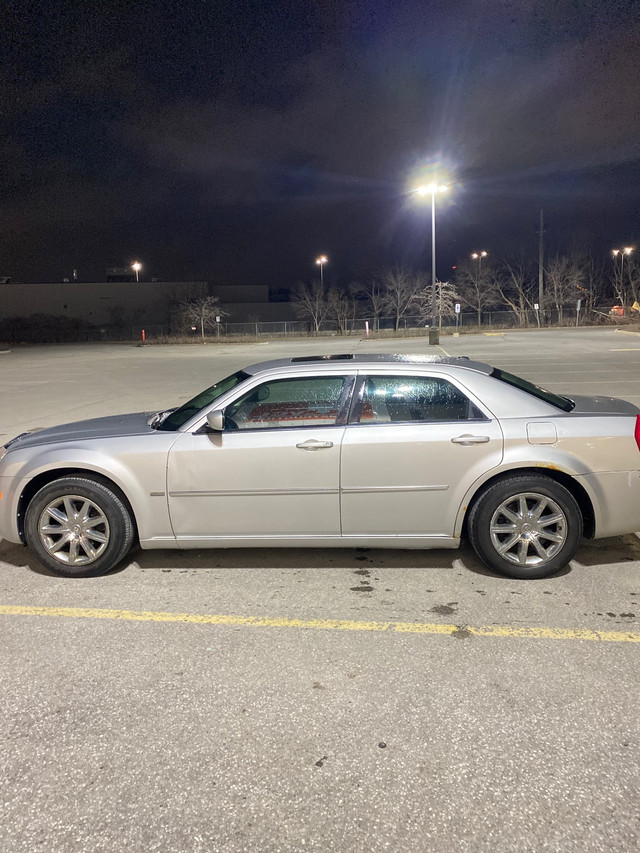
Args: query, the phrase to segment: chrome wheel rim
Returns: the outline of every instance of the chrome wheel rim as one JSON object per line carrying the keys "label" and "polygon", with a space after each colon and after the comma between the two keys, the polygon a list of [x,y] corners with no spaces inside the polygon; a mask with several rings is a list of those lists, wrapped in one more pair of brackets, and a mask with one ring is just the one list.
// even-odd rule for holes
{"label": "chrome wheel rim", "polygon": [[38,530],[41,543],[49,555],[61,563],[70,566],[85,566],[94,562],[99,558],[108,546],[110,538],[110,529],[108,521],[102,510],[97,504],[83,496],[73,495],[65,495],[55,499],[48,504],[40,515]]}
{"label": "chrome wheel rim", "polygon": [[492,516],[490,524],[491,541],[497,553],[504,559],[518,566],[538,567],[552,560],[560,551],[566,542],[568,534],[568,525],[566,515],[558,504],[547,496],[536,493],[529,492],[516,495],[501,503]]}

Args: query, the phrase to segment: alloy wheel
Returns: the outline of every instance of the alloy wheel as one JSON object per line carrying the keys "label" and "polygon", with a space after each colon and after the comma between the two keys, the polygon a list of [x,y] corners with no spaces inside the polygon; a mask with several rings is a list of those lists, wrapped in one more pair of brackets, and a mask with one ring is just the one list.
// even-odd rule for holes
{"label": "alloy wheel", "polygon": [[556,501],[545,495],[532,492],[525,492],[510,497],[499,505],[493,514],[490,524],[491,543],[501,557],[519,566],[540,566],[554,558],[566,542],[568,534],[568,527],[566,515]]}
{"label": "alloy wheel", "polygon": [[110,539],[110,528],[108,520],[99,505],[85,497],[71,494],[58,497],[47,504],[40,516],[38,524],[38,533],[42,544],[47,553],[58,562],[70,566],[79,566],[88,565],[96,561],[107,547]]}

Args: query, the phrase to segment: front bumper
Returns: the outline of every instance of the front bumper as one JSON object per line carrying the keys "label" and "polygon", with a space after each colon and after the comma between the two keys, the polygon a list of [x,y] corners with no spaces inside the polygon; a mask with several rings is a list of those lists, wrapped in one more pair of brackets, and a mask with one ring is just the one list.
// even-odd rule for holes
{"label": "front bumper", "polygon": [[18,531],[18,504],[20,492],[16,488],[16,482],[14,477],[0,476],[0,538],[15,543],[24,543]]}

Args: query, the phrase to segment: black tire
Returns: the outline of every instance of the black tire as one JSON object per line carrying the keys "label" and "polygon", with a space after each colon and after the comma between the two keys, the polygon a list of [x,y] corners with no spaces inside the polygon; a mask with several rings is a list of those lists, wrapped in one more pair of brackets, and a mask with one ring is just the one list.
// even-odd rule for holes
{"label": "black tire", "polygon": [[91,577],[105,574],[122,560],[133,543],[135,531],[130,512],[123,499],[115,490],[96,480],[81,476],[68,476],[52,481],[37,492],[28,505],[25,518],[25,536],[27,544],[42,564],[56,574],[66,577]]}
{"label": "black tire", "polygon": [[468,516],[468,532],[471,543],[479,558],[489,567],[506,576],[517,579],[542,578],[553,574],[567,565],[574,556],[583,535],[583,518],[576,500],[566,488],[549,477],[530,475],[511,475],[488,487],[475,500]]}

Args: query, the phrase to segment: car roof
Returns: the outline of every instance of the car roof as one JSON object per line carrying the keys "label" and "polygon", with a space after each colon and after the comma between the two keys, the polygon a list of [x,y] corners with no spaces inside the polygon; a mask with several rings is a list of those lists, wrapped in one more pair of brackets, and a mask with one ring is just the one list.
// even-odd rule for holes
{"label": "car roof", "polygon": [[340,365],[340,363],[351,364],[358,368],[369,367],[373,369],[386,365],[392,366],[400,364],[410,366],[441,365],[450,365],[488,375],[494,370],[490,365],[472,360],[465,356],[453,357],[425,354],[346,353],[340,354],[313,355],[271,360],[254,364],[248,367],[244,368],[244,372],[253,375],[266,371],[288,369],[298,367],[302,369],[314,366]]}

